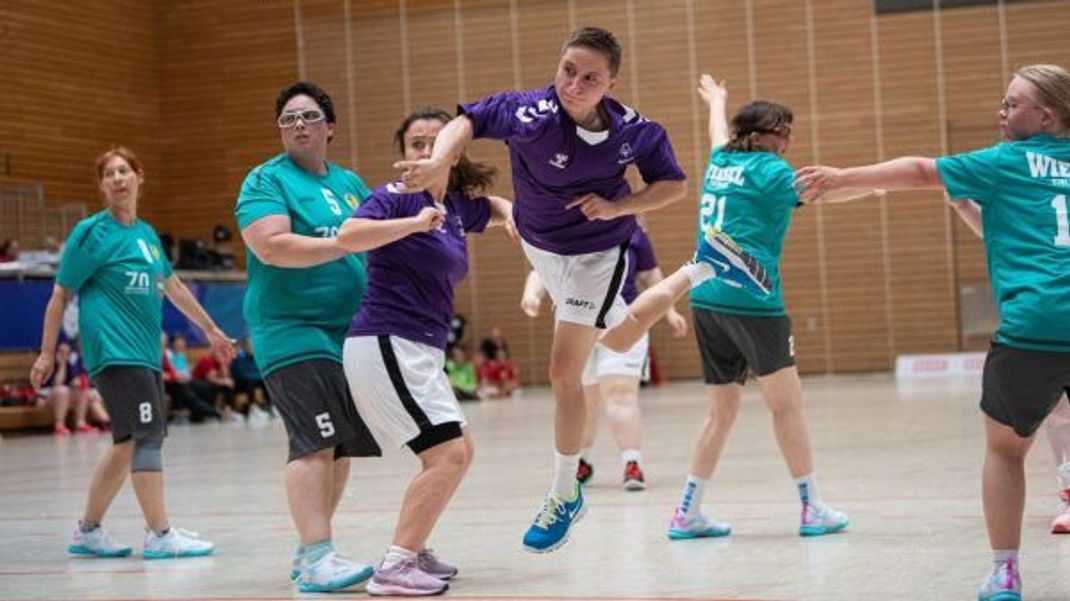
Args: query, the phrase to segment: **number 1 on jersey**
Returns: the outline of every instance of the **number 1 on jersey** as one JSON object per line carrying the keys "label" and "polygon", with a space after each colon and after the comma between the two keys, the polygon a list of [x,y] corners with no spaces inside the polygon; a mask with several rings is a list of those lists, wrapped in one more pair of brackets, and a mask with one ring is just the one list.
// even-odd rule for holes
{"label": "number 1 on jersey", "polygon": [[1066,195],[1057,195],[1052,200],[1051,205],[1054,209],[1056,214],[1057,230],[1053,243],[1057,246],[1070,246],[1070,218],[1068,218],[1068,204]]}

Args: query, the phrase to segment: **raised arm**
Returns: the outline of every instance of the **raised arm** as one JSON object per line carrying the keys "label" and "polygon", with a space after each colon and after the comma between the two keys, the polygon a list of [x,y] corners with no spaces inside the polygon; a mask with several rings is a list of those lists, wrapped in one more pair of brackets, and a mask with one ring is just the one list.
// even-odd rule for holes
{"label": "raised arm", "polygon": [[426,189],[439,182],[444,189],[448,181],[450,168],[473,138],[474,132],[472,121],[465,115],[459,115],[442,128],[435,139],[432,155],[429,159],[396,161],[393,168],[403,171],[401,179],[407,191],[416,191]]}
{"label": "raised arm", "polygon": [[179,276],[173,274],[164,281],[164,292],[167,297],[181,312],[201,329],[207,337],[213,350],[219,353],[229,362],[236,355],[235,341],[227,336],[215,323],[207,312],[194,296]]}
{"label": "raised arm", "polygon": [[350,218],[344,222],[334,242],[342,251],[357,253],[375,249],[401,239],[413,233],[426,232],[438,227],[444,222],[444,215],[441,210],[429,206],[424,208],[415,216],[391,219]]}
{"label": "raised arm", "polygon": [[65,309],[70,297],[70,292],[59,284],[55,284],[45,312],[39,356],[35,359],[30,372],[30,381],[34,388],[39,388],[52,372],[55,366],[55,355],[57,340]]}
{"label": "raised arm", "polygon": [[336,260],[346,255],[346,251],[338,247],[330,236],[331,232],[325,227],[320,238],[292,233],[290,216],[282,215],[268,215],[253,222],[243,229],[241,233],[244,242],[261,262],[271,266],[287,268],[299,268],[310,267]]}
{"label": "raised arm", "polygon": [[931,188],[935,189],[942,188],[943,184],[934,159],[921,157],[903,157],[880,163],[864,166],[842,169],[825,166],[808,166],[796,171],[796,184],[799,189],[802,200],[806,202],[821,202],[825,193],[833,190],[854,189],[876,189],[893,190]]}
{"label": "raised arm", "polygon": [[711,150],[728,142],[729,138],[729,130],[726,112],[727,90],[725,81],[716,82],[710,74],[702,74],[698,90],[700,95],[709,106],[709,119],[708,128],[711,146]]}

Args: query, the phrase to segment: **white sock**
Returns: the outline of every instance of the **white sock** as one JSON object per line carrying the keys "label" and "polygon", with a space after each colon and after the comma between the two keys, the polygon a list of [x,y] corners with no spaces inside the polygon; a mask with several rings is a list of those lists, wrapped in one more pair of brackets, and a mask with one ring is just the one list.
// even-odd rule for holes
{"label": "white sock", "polygon": [[679,506],[680,511],[688,518],[696,517],[701,514],[701,507],[704,490],[707,480],[700,479],[692,474],[689,474],[686,480]]}
{"label": "white sock", "polygon": [[821,501],[818,491],[816,475],[812,471],[811,473],[795,480],[800,500],[803,505],[808,505],[816,507],[821,507]]}
{"label": "white sock", "polygon": [[1065,490],[1070,489],[1070,461],[1067,461],[1058,468],[1058,472],[1061,484],[1062,489]]}
{"label": "white sock", "polygon": [[691,282],[691,287],[695,288],[708,280],[716,277],[716,273],[710,264],[700,261],[685,264],[681,269]]}
{"label": "white sock", "polygon": [[576,475],[580,455],[564,455],[555,451],[555,460],[553,482],[551,490],[564,500],[570,501],[575,498],[577,482]]}
{"label": "white sock", "polygon": [[637,462],[641,462],[641,453],[639,449],[625,449],[621,452],[621,456],[622,462],[625,466],[630,462],[634,461]]}
{"label": "white sock", "polygon": [[406,559],[415,559],[417,554],[416,552],[397,546],[393,545],[389,547],[383,561],[383,569],[389,568]]}

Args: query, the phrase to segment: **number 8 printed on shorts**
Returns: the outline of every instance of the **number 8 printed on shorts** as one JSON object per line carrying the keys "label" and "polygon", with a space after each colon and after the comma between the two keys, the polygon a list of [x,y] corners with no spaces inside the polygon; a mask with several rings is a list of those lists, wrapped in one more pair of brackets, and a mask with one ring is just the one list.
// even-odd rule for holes
{"label": "number 8 printed on shorts", "polygon": [[152,404],[149,402],[144,402],[139,405],[139,412],[140,422],[144,424],[152,423]]}

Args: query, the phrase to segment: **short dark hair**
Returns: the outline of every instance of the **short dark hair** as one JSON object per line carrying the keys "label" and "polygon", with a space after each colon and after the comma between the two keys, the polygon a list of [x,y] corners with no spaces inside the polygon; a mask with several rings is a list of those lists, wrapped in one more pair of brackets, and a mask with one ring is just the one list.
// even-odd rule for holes
{"label": "short dark hair", "polygon": [[793,121],[793,111],[787,106],[763,100],[756,100],[748,103],[741,107],[732,119],[732,133],[729,141],[724,148],[729,151],[749,151],[762,150],[754,145],[754,139],[757,134],[776,133],[776,129],[785,125],[790,126]]}
{"label": "short dark hair", "polygon": [[332,99],[327,92],[315,84],[307,81],[299,81],[281,90],[276,99],[275,115],[277,120],[288,101],[297,95],[306,95],[312,98],[323,112],[327,123],[332,124],[336,123],[336,116]]}
{"label": "short dark hair", "polygon": [[614,77],[618,74],[621,62],[622,50],[620,45],[613,34],[609,31],[598,27],[583,27],[570,33],[563,44],[562,53],[572,47],[581,47],[600,52],[608,58],[610,73]]}

